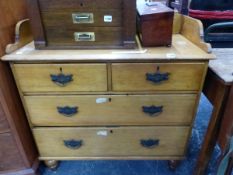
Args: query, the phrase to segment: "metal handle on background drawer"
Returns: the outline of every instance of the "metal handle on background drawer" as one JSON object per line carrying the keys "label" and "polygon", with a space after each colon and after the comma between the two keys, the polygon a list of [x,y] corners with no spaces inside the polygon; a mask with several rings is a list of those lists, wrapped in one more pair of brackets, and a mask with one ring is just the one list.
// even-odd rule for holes
{"label": "metal handle on background drawer", "polygon": [[162,82],[165,81],[169,80],[169,77],[170,73],[166,72],[167,73],[162,73],[160,72],[160,68],[158,65],[156,73],[146,73],[146,80],[150,81],[157,84]]}
{"label": "metal handle on background drawer", "polygon": [[142,108],[143,112],[149,114],[151,116],[156,116],[162,113],[163,111],[163,106],[157,106],[151,105],[153,106],[143,106]]}
{"label": "metal handle on background drawer", "polygon": [[73,22],[74,24],[85,23],[83,24],[88,23],[94,23],[94,17],[93,13],[73,13],[72,16]]}
{"label": "metal handle on background drawer", "polygon": [[146,148],[153,148],[159,145],[160,140],[158,139],[146,139],[148,140],[141,139],[140,142],[141,146],[145,147]]}
{"label": "metal handle on background drawer", "polygon": [[65,140],[63,141],[65,146],[68,148],[73,149],[78,149],[83,145],[83,141],[81,140],[77,140],[71,139],[73,140]]}
{"label": "metal handle on background drawer", "polygon": [[68,74],[66,75],[62,73],[61,73],[57,75],[51,74],[50,76],[52,81],[56,84],[63,87],[64,86],[65,86],[69,83],[73,81],[73,76],[72,74]]}
{"label": "metal handle on background drawer", "polygon": [[93,32],[75,32],[74,34],[75,40],[76,42],[85,41],[95,41],[95,33]]}
{"label": "metal handle on background drawer", "polygon": [[78,107],[72,107],[67,106],[63,107],[57,107],[57,109],[58,113],[59,113],[67,117],[70,117],[78,113]]}

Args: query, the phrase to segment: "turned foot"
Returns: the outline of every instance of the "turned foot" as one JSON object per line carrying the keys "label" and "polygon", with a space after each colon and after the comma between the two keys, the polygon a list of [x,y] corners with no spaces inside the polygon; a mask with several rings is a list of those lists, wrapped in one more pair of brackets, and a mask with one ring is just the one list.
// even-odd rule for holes
{"label": "turned foot", "polygon": [[169,169],[173,171],[175,171],[178,166],[179,166],[180,162],[180,160],[169,160],[168,163]]}
{"label": "turned foot", "polygon": [[54,160],[45,160],[44,162],[47,167],[52,170],[56,170],[58,166],[58,161]]}

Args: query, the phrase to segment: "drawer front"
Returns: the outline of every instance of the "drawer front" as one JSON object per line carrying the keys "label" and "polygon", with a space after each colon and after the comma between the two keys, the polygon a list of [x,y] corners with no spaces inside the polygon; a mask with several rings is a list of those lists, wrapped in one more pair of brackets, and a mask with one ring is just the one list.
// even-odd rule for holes
{"label": "drawer front", "polygon": [[162,90],[160,91],[167,90],[194,90],[196,91],[200,89],[204,74],[206,69],[204,63],[186,63],[188,64],[182,63],[153,63],[143,64],[145,63],[140,64],[140,63],[128,64],[112,64],[112,83],[113,91],[143,91],[147,90],[149,91]]}
{"label": "drawer front", "polygon": [[[122,28],[120,27],[81,27],[77,26],[73,25],[75,26],[66,26],[61,28],[53,27],[47,27],[45,30],[48,42],[48,46],[91,46],[96,45],[109,46],[114,45],[118,46],[122,45]],[[77,35],[80,35],[79,40],[77,36]]]}
{"label": "drawer front", "polygon": [[132,0],[92,0],[58,0],[38,0],[41,12],[42,11],[57,10],[70,9],[74,9],[78,10],[83,9],[119,9],[123,8],[123,1],[128,1],[128,3],[132,2]]}
{"label": "drawer front", "polygon": [[13,65],[15,77],[18,82],[20,89],[24,92],[54,92],[83,91],[87,92],[92,91],[107,91],[107,79],[106,64],[15,64]]}
{"label": "drawer front", "polygon": [[86,10],[81,10],[77,11],[73,10],[69,10],[54,12],[44,12],[41,14],[45,28],[52,27],[56,27],[55,32],[57,29],[59,25],[61,29],[62,28],[69,26],[84,27],[89,27],[93,26],[98,27],[121,27],[123,23],[122,22],[122,11],[118,10],[114,10],[108,9],[110,10],[100,10],[96,11],[96,10],[92,11]]}
{"label": "drawer front", "polygon": [[122,96],[124,95],[106,96],[103,95],[99,96],[88,95],[76,96],[25,96],[25,100],[32,124],[38,126],[67,126],[98,125],[164,125],[189,124],[191,123],[197,98],[195,94],[189,95],[142,95]]}
{"label": "drawer front", "polygon": [[20,156],[20,152],[19,152],[13,137],[12,134],[8,133],[3,133],[5,134],[0,134],[0,173],[1,175],[1,171],[7,171],[15,169],[19,169],[25,166],[23,161]]}
{"label": "drawer front", "polygon": [[186,145],[187,140],[189,131],[189,127],[121,127],[117,128],[37,128],[33,130],[35,138],[41,157],[86,157],[99,156],[103,157],[114,156],[183,156]]}

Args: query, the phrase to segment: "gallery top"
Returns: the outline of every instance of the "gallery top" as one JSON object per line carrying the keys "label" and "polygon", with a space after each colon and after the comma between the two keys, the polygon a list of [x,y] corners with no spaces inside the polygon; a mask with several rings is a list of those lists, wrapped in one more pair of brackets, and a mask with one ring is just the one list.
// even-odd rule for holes
{"label": "gallery top", "polygon": [[119,49],[109,50],[36,50],[34,46],[33,42],[32,42],[18,50],[8,55],[6,55],[1,59],[4,61],[24,62],[27,61],[49,61],[58,62],[62,61],[91,62],[102,62],[106,61],[111,62],[126,61],[124,62],[139,61],[170,60],[208,60],[216,58],[214,55],[207,52],[196,45],[180,34],[174,34],[173,36],[172,47],[156,47],[144,48],[140,46],[139,41],[137,48],[129,50],[124,49],[120,50]]}

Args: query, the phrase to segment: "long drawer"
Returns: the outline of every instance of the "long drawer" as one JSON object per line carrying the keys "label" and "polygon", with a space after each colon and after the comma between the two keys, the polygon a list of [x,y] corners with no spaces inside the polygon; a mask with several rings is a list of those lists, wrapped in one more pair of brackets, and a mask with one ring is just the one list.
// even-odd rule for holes
{"label": "long drawer", "polygon": [[94,95],[56,96],[25,96],[25,101],[30,117],[32,124],[38,126],[67,126],[98,125],[162,125],[191,124],[192,119],[196,102],[197,94],[171,94],[169,95],[161,94],[159,95]]}
{"label": "long drawer", "polygon": [[[45,28],[50,27],[56,27],[55,32],[58,28],[57,27],[59,26],[64,29],[65,27],[70,26],[85,27],[91,27],[89,26],[95,27],[99,26],[104,27],[122,27],[123,24],[122,19],[122,11],[118,9],[114,9],[90,10],[84,9],[86,10],[80,10],[70,9],[68,10],[62,10],[54,12],[44,12],[42,13],[43,23],[45,27]],[[59,19],[59,23],[58,21],[57,19]]]}
{"label": "long drawer", "polygon": [[19,85],[22,92],[66,92],[83,91],[87,92],[94,91],[107,91],[107,75],[106,64],[14,64],[13,67],[15,77]]}
{"label": "long drawer", "polygon": [[100,0],[60,0],[38,0],[40,6],[40,10],[43,11],[54,11],[64,9],[74,9],[78,10],[83,9],[87,9],[91,10],[98,9],[119,9],[123,8],[123,1],[128,1],[128,3],[132,0],[104,0],[106,1]]}
{"label": "long drawer", "polygon": [[113,91],[151,91],[162,90],[160,91],[167,90],[194,90],[196,91],[200,89],[205,71],[205,63],[140,63],[128,63],[122,64],[112,64],[112,83]]}
{"label": "long drawer", "polygon": [[93,46],[94,44],[98,44],[104,46],[108,46],[113,44],[116,45],[121,45],[122,43],[122,28],[120,27],[84,27],[74,26],[68,27],[70,26],[66,26],[62,28],[52,27],[47,27],[45,30],[48,41],[48,45],[59,46],[67,45],[72,46],[76,46],[77,44],[81,46]]}
{"label": "long drawer", "polygon": [[189,127],[130,127],[108,128],[42,128],[34,128],[33,131],[35,138],[41,157],[95,157],[102,156],[100,157],[123,156],[183,156],[189,132]]}

